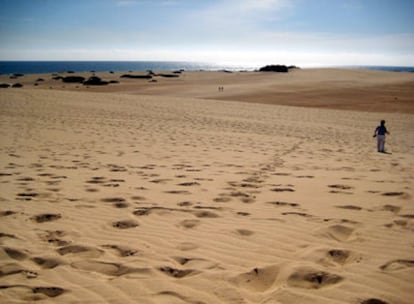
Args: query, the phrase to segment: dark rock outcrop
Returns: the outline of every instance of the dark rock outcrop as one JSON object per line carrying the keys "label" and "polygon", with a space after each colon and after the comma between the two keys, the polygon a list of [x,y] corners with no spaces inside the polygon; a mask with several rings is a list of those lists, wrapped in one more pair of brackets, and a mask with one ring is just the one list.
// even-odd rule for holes
{"label": "dark rock outcrop", "polygon": [[180,76],[177,74],[164,74],[163,73],[155,75],[158,76],[168,78],[177,78]]}
{"label": "dark rock outcrop", "polygon": [[262,67],[258,70],[261,72],[272,72],[287,73],[289,70],[287,66],[283,65],[268,65],[264,67]]}
{"label": "dark rock outcrop", "polygon": [[150,75],[136,75],[129,74],[125,74],[120,76],[120,77],[123,78],[142,79],[150,79],[153,77]]}
{"label": "dark rock outcrop", "polygon": [[0,88],[9,88],[10,86],[10,84],[4,83],[0,83]]}
{"label": "dark rock outcrop", "polygon": [[83,85],[105,85],[110,84],[108,83],[110,82],[101,80],[101,78],[94,76],[91,77],[87,80],[83,82]]}
{"label": "dark rock outcrop", "polygon": [[25,75],[20,73],[19,73],[15,73],[13,74],[8,78],[13,79],[18,79],[16,78],[21,77]]}
{"label": "dark rock outcrop", "polygon": [[69,76],[61,78],[63,82],[68,83],[83,83],[85,80],[85,78],[81,76]]}
{"label": "dark rock outcrop", "polygon": [[23,85],[19,83],[16,83],[12,85],[12,88],[22,88],[23,86]]}

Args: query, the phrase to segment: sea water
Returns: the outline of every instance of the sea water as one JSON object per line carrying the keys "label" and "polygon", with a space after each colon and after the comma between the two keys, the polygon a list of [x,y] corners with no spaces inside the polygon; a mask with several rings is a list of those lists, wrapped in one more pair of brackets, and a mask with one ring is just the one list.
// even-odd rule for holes
{"label": "sea water", "polygon": [[[237,65],[239,66],[196,62],[180,62],[158,61],[0,61],[0,74],[13,74],[17,73],[28,74],[55,73],[71,71],[76,72],[89,72],[93,71],[97,72],[138,71],[145,71],[149,70],[158,71],[167,71],[182,70],[193,71],[202,70],[211,71],[215,70],[244,71],[249,71],[258,70],[261,66],[247,65]],[[382,66],[343,66],[340,68],[351,68],[377,70],[399,72],[414,72],[414,67]]]}
{"label": "sea water", "polygon": [[30,74],[51,73],[55,73],[71,71],[76,72],[88,72],[92,71],[99,72],[107,72],[111,71],[115,72],[120,71],[148,71],[146,70],[161,71],[188,70],[190,71],[205,70],[209,71],[214,70],[254,70],[256,67],[248,66],[228,66],[209,63],[189,62],[148,61],[0,61],[0,74],[12,74],[17,73]]}

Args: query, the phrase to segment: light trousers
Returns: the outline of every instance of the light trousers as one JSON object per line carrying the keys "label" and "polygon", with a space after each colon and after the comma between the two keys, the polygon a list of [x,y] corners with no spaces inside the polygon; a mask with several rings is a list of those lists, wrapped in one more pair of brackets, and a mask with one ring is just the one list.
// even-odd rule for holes
{"label": "light trousers", "polygon": [[385,152],[385,135],[377,135],[377,148],[378,152]]}

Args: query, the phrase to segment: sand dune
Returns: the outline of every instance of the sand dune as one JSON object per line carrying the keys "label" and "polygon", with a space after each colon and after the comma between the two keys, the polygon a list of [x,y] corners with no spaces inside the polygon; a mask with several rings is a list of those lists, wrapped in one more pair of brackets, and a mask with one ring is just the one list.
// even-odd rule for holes
{"label": "sand dune", "polygon": [[[413,157],[414,121],[411,113],[383,113],[306,108],[173,96],[166,85],[165,97],[107,92],[63,91],[37,88],[9,89],[0,91],[1,154],[0,181],[0,294],[3,303],[179,303],[377,303],[408,304],[413,302],[414,256]],[[391,134],[387,140],[388,154],[377,153],[372,133],[381,118],[386,118]],[[225,84],[225,93],[230,99],[234,97]]]}
{"label": "sand dune", "polygon": [[[87,79],[94,74],[106,81],[116,81],[120,82],[106,86],[86,86],[76,83],[64,83],[60,80],[54,80],[54,75],[25,75],[14,80],[10,80],[8,75],[0,75],[0,83],[19,83],[31,88],[102,92],[145,95],[184,97],[219,100],[242,101],[266,104],[353,110],[375,112],[414,113],[413,99],[414,73],[375,71],[352,69],[300,69],[292,70],[288,73],[246,72],[186,71],[176,78],[155,77],[151,80],[145,79],[130,79],[122,78],[123,72],[75,73]],[[59,73],[58,76],[71,76],[74,74]],[[132,75],[145,75],[145,72],[136,72]],[[218,87],[223,87],[224,91],[219,91]]]}

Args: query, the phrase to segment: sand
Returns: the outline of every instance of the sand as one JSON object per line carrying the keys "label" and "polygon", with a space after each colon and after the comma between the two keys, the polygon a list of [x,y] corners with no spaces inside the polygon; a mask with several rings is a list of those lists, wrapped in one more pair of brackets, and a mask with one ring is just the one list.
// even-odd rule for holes
{"label": "sand", "polygon": [[[178,79],[161,79],[156,83],[129,80],[106,87],[88,88],[48,81],[34,87],[28,75],[19,80],[25,87],[0,89],[0,297],[2,303],[314,303],[408,304],[414,302],[414,207],[413,203],[414,131],[412,81],[413,74],[339,70],[309,70],[269,76],[251,73],[187,72]],[[386,154],[376,152],[376,143],[372,135],[380,119],[386,119],[391,135],[387,137]],[[345,88],[355,87],[359,82],[368,102],[360,105]],[[320,93],[330,78],[332,95]],[[225,92],[217,91],[217,76]],[[303,107],[284,106],[290,100]],[[396,95],[398,101],[388,102],[390,95]]]}

